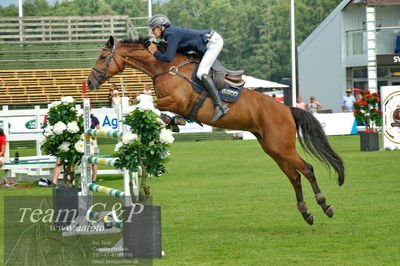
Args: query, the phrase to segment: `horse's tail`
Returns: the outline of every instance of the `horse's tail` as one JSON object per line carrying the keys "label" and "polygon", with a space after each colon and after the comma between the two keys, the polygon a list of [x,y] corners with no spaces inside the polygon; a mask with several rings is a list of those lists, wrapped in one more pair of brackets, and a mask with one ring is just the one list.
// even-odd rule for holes
{"label": "horse's tail", "polygon": [[311,113],[295,107],[291,107],[290,109],[296,124],[296,129],[298,136],[299,141],[304,150],[315,157],[324,164],[333,168],[337,172],[338,176],[338,182],[341,186],[344,182],[344,166],[342,161],[340,157],[333,151],[319,122]]}

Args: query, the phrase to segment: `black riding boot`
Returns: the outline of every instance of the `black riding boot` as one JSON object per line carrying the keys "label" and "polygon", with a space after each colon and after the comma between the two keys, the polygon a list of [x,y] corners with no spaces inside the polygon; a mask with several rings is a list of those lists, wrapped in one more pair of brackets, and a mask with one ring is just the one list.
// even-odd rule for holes
{"label": "black riding boot", "polygon": [[224,115],[228,113],[229,109],[227,105],[223,103],[219,95],[216,87],[213,80],[212,79],[209,75],[205,74],[201,75],[201,79],[214,104],[215,109],[214,114],[210,122],[214,122]]}

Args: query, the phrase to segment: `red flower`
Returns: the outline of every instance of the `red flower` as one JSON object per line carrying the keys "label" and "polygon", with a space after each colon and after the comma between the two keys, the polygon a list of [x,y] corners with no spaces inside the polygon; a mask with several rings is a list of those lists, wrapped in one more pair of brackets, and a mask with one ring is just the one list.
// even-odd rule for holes
{"label": "red flower", "polygon": [[374,96],[378,96],[378,93],[376,92],[373,93]]}
{"label": "red flower", "polygon": [[375,99],[378,103],[380,100],[380,98],[379,97],[375,97]]}
{"label": "red flower", "polygon": [[366,90],[368,91],[364,91],[364,94],[370,94],[370,90]]}
{"label": "red flower", "polygon": [[371,94],[367,94],[365,97],[367,99],[369,99],[373,96]]}
{"label": "red flower", "polygon": [[376,108],[372,108],[371,111],[377,111]]}
{"label": "red flower", "polygon": [[355,113],[353,114],[356,114],[360,111],[357,109],[356,108],[353,112]]}
{"label": "red flower", "polygon": [[381,116],[383,114],[383,112],[379,110],[380,111],[378,111]]}
{"label": "red flower", "polygon": [[367,102],[363,100],[360,100],[359,103],[362,107],[363,106],[367,105]]}

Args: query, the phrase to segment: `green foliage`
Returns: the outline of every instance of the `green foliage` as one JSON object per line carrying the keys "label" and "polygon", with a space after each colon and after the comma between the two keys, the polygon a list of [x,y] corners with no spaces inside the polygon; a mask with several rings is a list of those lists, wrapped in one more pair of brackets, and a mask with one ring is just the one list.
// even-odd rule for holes
{"label": "green foliage", "polygon": [[7,17],[18,16],[18,7],[14,5],[10,5],[6,7],[4,7],[0,6],[0,17]]}
{"label": "green foliage", "polygon": [[27,0],[23,2],[23,8],[24,16],[50,16],[52,15],[51,11],[51,7],[46,0]]}
{"label": "green foliage", "polygon": [[382,126],[382,111],[377,110],[380,99],[378,93],[370,93],[370,91],[364,91],[362,95],[362,99],[358,102],[354,103],[354,116],[358,122],[366,124],[366,129],[373,131],[373,125]]}
{"label": "green foliage", "polygon": [[131,17],[142,17],[147,16],[147,1],[141,0],[105,0],[104,3],[108,5],[112,10],[113,14],[126,15],[130,16]]}

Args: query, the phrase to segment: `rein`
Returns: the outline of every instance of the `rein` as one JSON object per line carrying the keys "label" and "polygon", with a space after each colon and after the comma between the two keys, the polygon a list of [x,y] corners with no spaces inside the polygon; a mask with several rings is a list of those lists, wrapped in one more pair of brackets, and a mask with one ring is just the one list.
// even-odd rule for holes
{"label": "rein", "polygon": [[196,60],[192,60],[188,58],[186,60],[179,64],[180,65],[170,67],[167,71],[164,71],[157,74],[153,76],[153,83],[154,83],[156,78],[160,76],[168,73],[172,75],[176,75],[181,78],[197,86],[202,87],[202,86],[193,81],[191,78],[188,78],[182,74],[178,71],[179,69],[180,68],[188,64],[193,63],[198,63],[200,62]]}

